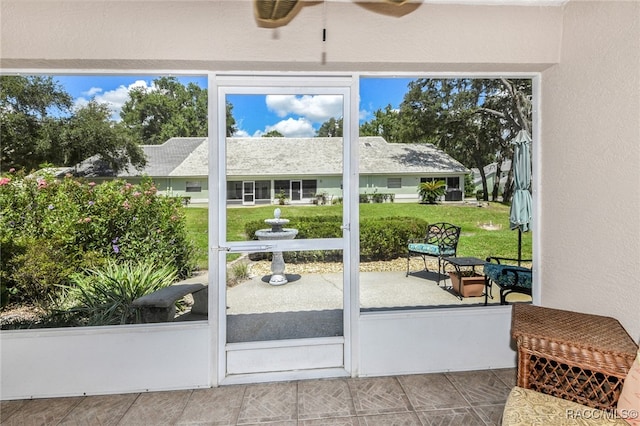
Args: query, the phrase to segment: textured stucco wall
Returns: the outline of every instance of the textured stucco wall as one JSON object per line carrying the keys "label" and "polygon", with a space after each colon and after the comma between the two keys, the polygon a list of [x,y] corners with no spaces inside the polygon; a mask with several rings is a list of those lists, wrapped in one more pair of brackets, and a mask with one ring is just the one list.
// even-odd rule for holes
{"label": "textured stucco wall", "polygon": [[566,6],[560,63],[542,74],[542,128],[541,199],[541,275],[542,305],[616,317],[637,342],[640,338],[640,175],[640,2],[571,2]]}
{"label": "textured stucco wall", "polygon": [[[411,13],[395,16],[384,11],[401,11],[405,9],[358,4],[354,2],[327,2],[325,19],[321,1],[304,7],[288,25],[276,29],[262,28],[255,23],[251,1],[158,1],[2,0],[1,5],[0,47],[3,67],[48,67],[108,69],[227,70],[279,70],[283,71],[378,70],[408,71],[540,70],[558,60],[562,13],[560,7],[509,7],[420,4]],[[322,28],[327,28],[327,41],[322,43]]]}

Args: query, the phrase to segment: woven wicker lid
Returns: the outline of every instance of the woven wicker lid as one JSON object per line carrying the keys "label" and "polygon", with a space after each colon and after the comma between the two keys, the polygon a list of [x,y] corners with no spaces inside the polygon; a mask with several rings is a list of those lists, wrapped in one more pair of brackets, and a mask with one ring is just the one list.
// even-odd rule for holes
{"label": "woven wicker lid", "polygon": [[512,336],[516,338],[521,337],[542,339],[603,352],[628,354],[635,356],[637,345],[616,319],[609,317],[549,308],[520,303],[513,305],[512,318]]}

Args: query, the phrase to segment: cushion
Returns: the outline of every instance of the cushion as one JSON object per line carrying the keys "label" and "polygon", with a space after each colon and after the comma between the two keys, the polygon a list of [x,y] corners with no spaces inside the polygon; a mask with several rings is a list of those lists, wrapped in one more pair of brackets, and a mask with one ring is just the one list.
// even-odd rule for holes
{"label": "cushion", "polygon": [[441,250],[439,246],[435,244],[419,243],[411,243],[407,246],[409,251],[434,256],[451,256],[455,255],[455,250],[452,248],[444,248]]}
{"label": "cushion", "polygon": [[625,379],[621,393],[617,405],[617,412],[620,417],[626,420],[627,423],[634,426],[640,426],[640,348],[637,355]]}
{"label": "cushion", "polygon": [[511,391],[505,405],[502,420],[502,426],[563,425],[620,425],[628,426],[623,420],[616,418],[615,413],[595,409],[570,401],[565,400],[549,395],[515,386]]}
{"label": "cushion", "polygon": [[487,262],[484,266],[484,275],[501,287],[508,287],[513,286],[516,282],[516,274],[517,276],[517,283],[519,287],[530,288],[532,287],[532,273],[531,269],[512,265],[502,264]]}

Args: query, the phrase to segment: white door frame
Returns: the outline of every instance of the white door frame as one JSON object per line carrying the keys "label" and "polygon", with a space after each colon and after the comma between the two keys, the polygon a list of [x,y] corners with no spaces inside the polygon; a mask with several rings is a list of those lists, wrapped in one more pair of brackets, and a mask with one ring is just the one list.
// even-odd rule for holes
{"label": "white door frame", "polygon": [[[301,179],[296,179],[294,180],[290,180],[290,189],[289,187],[290,193],[290,198],[291,202],[296,201],[302,201],[302,196],[303,192],[302,181]],[[298,199],[294,199],[294,183],[298,183],[299,185]]]}
{"label": "white door frame", "polygon": [[[242,205],[255,205],[255,181],[242,181]],[[251,192],[245,192],[245,185],[247,184],[251,184],[252,190]],[[251,195],[251,201],[246,201],[245,195]]]}
{"label": "white door frame", "polygon": [[[249,383],[249,382],[347,376],[355,374],[353,366],[356,329],[359,307],[357,292],[359,253],[358,230],[358,162],[357,127],[350,122],[358,118],[358,76],[343,76],[293,77],[212,75],[209,80],[210,135],[209,140],[209,173],[212,185],[211,200],[218,200],[219,209],[209,209],[209,238],[210,244],[209,271],[219,284],[216,291],[209,291],[209,321],[212,327],[212,380],[216,384]],[[225,266],[227,252],[258,251],[272,251],[274,246],[266,250],[254,241],[226,242],[225,185],[218,185],[226,180],[226,147],[224,142],[226,138],[226,94],[307,94],[343,95],[344,129],[356,129],[343,136],[343,179],[349,184],[344,188],[343,238],[318,239],[310,242],[302,240],[278,241],[277,248],[283,251],[313,248],[315,250],[344,250],[343,336],[322,338],[226,344],[226,302]],[[286,368],[271,361],[284,358],[289,360]]]}

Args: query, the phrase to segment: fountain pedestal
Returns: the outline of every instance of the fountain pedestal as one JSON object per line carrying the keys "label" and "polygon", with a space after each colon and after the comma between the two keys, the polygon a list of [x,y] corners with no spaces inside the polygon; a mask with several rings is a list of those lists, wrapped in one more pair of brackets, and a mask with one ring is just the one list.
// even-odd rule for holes
{"label": "fountain pedestal", "polygon": [[285,269],[285,264],[282,252],[272,252],[272,259],[271,270],[272,274],[269,281],[269,284],[274,285],[282,285],[287,283],[288,281],[284,273]]}
{"label": "fountain pedestal", "polygon": [[[271,240],[287,240],[294,239],[298,232],[298,229],[288,228],[283,228],[283,225],[289,223],[289,219],[280,219],[280,210],[278,207],[274,212],[274,219],[265,219],[265,223],[271,225],[271,229],[261,229],[255,232],[256,237],[260,240],[266,241]],[[271,270],[272,274],[269,281],[269,284],[274,285],[282,285],[288,283],[285,273],[285,263],[283,257],[283,253],[280,251],[274,251],[272,254]]]}

